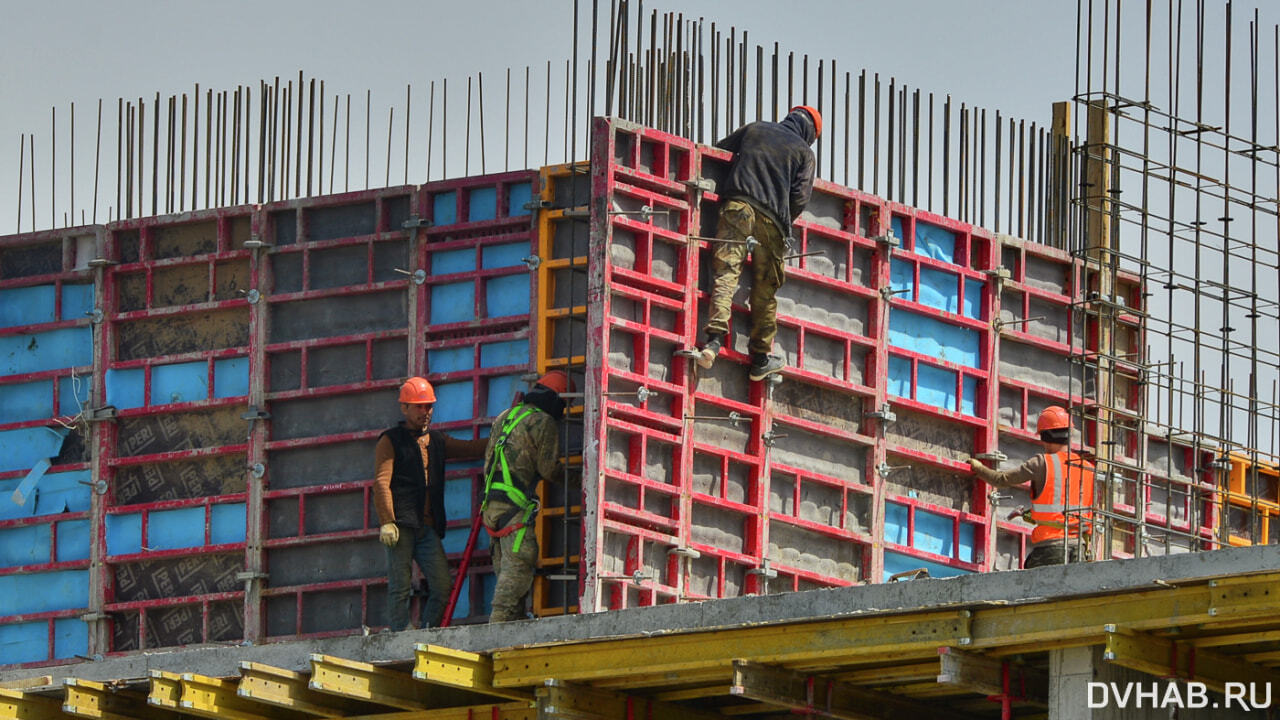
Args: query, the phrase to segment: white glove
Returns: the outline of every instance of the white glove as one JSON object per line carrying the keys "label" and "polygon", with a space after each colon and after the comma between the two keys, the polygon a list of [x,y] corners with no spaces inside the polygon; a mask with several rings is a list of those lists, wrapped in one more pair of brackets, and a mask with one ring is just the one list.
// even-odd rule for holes
{"label": "white glove", "polygon": [[380,526],[379,538],[380,542],[388,547],[392,547],[397,544],[399,537],[399,530],[395,523],[386,523]]}

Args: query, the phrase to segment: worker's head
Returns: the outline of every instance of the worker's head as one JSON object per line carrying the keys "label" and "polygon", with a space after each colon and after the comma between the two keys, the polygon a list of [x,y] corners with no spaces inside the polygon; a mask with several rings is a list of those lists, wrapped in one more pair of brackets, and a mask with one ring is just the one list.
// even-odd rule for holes
{"label": "worker's head", "polygon": [[422,429],[429,424],[436,399],[433,386],[423,377],[411,377],[401,386],[399,394],[400,407],[407,424],[414,429]]}
{"label": "worker's head", "polygon": [[572,382],[565,371],[561,370],[553,370],[546,373],[537,380],[536,385],[541,386],[558,394],[562,394],[568,391],[572,391],[574,387]]}
{"label": "worker's head", "polygon": [[821,135],[822,127],[822,117],[818,110],[811,106],[799,105],[791,108],[790,113],[801,113],[801,117],[806,117],[813,127],[813,138],[810,142],[817,139]]}
{"label": "worker's head", "polygon": [[1037,421],[1036,430],[1040,437],[1041,441],[1047,444],[1055,444],[1064,445],[1070,441],[1071,424],[1068,412],[1063,407],[1054,405],[1045,408],[1040,414]]}

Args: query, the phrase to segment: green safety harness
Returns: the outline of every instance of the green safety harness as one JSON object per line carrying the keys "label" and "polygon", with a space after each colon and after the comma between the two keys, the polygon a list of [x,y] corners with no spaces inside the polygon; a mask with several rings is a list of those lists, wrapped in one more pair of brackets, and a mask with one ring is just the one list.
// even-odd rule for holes
{"label": "green safety harness", "polygon": [[[538,508],[538,500],[529,498],[526,493],[514,484],[505,454],[505,445],[508,438],[519,423],[528,416],[539,411],[536,407],[522,404],[511,412],[502,427],[500,433],[495,442],[494,451],[498,462],[492,463],[485,477],[484,498],[481,505],[481,513],[487,505],[490,490],[495,489],[503,491],[509,500],[523,512],[519,522],[497,530],[485,528],[492,538],[502,538],[514,532],[516,536],[511,552],[518,552],[530,520]],[[500,466],[502,478],[495,482],[495,475]]]}

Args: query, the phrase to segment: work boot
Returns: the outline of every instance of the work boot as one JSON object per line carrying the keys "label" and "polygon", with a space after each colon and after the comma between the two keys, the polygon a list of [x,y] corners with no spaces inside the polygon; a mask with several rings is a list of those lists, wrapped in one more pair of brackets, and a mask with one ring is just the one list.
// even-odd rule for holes
{"label": "work boot", "polygon": [[696,358],[698,366],[704,369],[708,369],[712,367],[717,356],[722,346],[724,336],[719,334],[709,334],[707,342],[700,349]]}
{"label": "work boot", "polygon": [[750,381],[757,381],[762,380],[768,376],[781,371],[786,366],[781,358],[773,355],[761,353],[753,353],[749,376]]}

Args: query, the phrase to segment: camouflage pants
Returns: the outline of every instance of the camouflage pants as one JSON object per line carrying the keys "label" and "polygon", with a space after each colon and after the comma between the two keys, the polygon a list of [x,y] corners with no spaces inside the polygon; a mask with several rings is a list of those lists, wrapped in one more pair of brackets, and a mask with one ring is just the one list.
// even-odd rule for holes
{"label": "camouflage pants", "polygon": [[[752,235],[759,244],[754,251],[752,262],[752,284],[750,296],[751,330],[749,349],[751,353],[765,354],[771,352],[777,331],[776,314],[776,292],[785,280],[784,261],[786,247],[780,232],[774,223],[748,203],[732,199],[723,204],[720,211],[717,238],[741,241]],[[712,287],[708,321],[704,329],[707,334],[727,334],[732,302],[747,253],[747,246],[741,242],[728,243],[715,243],[712,264]]]}
{"label": "camouflage pants", "polygon": [[[538,554],[538,545],[532,517],[517,552],[512,550],[518,533],[514,532],[499,538],[491,538],[491,554],[494,571],[497,577],[492,602],[490,622],[500,622],[525,619],[524,601],[532,586]],[[492,500],[487,503],[481,520],[487,528],[498,530],[503,516],[511,512],[516,506],[500,501]],[[524,513],[517,512],[504,526],[517,524]]]}

